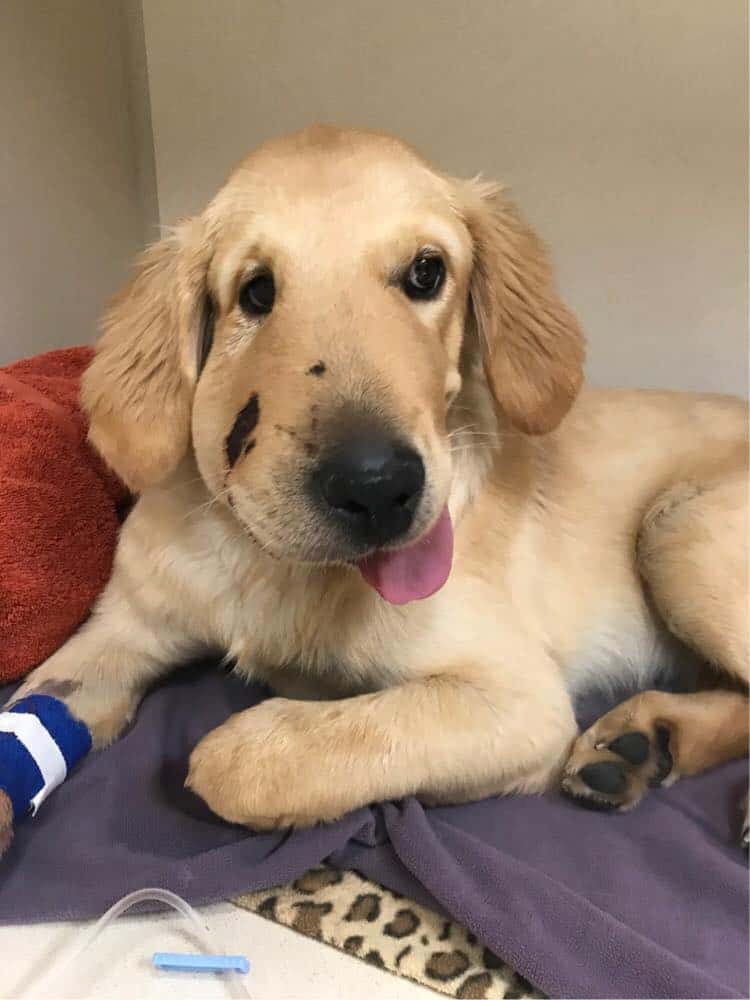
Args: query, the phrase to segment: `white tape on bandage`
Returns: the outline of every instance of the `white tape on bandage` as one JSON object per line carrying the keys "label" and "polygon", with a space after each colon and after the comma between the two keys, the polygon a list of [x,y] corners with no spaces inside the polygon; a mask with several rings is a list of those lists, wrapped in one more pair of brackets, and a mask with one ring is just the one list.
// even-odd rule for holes
{"label": "white tape on bandage", "polygon": [[34,760],[41,773],[44,784],[32,799],[30,805],[32,813],[36,814],[38,808],[50,793],[65,780],[67,773],[67,765],[60,749],[38,717],[27,713],[8,712],[0,714],[0,732],[14,734]]}

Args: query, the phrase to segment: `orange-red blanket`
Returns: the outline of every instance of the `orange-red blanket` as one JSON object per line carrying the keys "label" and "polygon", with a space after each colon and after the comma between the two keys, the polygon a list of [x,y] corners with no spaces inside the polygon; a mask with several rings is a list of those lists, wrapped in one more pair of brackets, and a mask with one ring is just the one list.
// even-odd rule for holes
{"label": "orange-red blanket", "polygon": [[91,349],[81,347],[50,352],[0,369],[0,684],[21,677],[57,649],[85,618],[110,573],[119,525],[118,511],[127,503],[126,491],[86,443],[86,423],[78,403],[79,378],[92,357]]}

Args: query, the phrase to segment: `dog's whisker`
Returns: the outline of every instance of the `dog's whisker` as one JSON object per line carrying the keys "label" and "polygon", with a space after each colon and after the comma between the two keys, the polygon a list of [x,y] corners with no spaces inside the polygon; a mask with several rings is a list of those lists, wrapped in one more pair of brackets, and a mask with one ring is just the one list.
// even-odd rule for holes
{"label": "dog's whisker", "polygon": [[473,429],[477,427],[477,423],[470,423],[454,428],[449,432],[449,436]]}
{"label": "dog's whisker", "polygon": [[446,435],[450,439],[457,437],[465,437],[474,436],[497,439],[503,437],[499,433],[478,428],[476,424],[468,424],[461,427],[453,429]]}
{"label": "dog's whisker", "polygon": [[465,454],[469,452],[480,452],[487,449],[477,445],[468,444],[464,446],[459,446],[449,449],[449,453],[452,455],[461,454]]}
{"label": "dog's whisker", "polygon": [[223,497],[229,494],[231,487],[227,486],[215,494],[207,501],[197,505],[187,511],[183,518],[184,521],[197,514],[206,512],[219,502]]}
{"label": "dog's whisker", "polygon": [[449,438],[447,443],[451,446],[461,443],[470,443],[478,445],[482,444],[493,445],[497,445],[502,442],[502,437],[488,436],[477,434],[467,434]]}
{"label": "dog's whisker", "polygon": [[497,434],[478,432],[465,432],[459,435],[449,435],[450,440],[458,439],[475,438],[490,440],[501,440],[502,436]]}

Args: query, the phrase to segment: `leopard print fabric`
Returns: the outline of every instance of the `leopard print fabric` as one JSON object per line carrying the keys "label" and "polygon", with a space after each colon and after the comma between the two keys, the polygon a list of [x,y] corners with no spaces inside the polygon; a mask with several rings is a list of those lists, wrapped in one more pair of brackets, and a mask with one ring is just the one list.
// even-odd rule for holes
{"label": "leopard print fabric", "polygon": [[246,895],[232,901],[237,905],[331,945],[382,969],[407,978],[451,997],[493,1000],[544,997],[463,927],[352,872],[342,872],[329,867],[317,867],[288,886]]}

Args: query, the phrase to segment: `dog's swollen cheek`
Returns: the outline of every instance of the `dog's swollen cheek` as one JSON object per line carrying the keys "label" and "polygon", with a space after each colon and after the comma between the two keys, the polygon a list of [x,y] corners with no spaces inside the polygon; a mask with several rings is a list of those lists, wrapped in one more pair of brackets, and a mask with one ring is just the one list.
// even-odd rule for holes
{"label": "dog's swollen cheek", "polygon": [[237,415],[230,431],[225,440],[225,453],[229,469],[233,468],[241,454],[245,454],[255,446],[255,440],[249,438],[257,425],[260,415],[259,393],[253,393]]}

